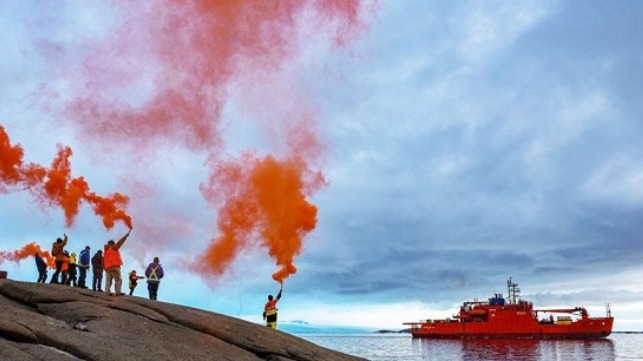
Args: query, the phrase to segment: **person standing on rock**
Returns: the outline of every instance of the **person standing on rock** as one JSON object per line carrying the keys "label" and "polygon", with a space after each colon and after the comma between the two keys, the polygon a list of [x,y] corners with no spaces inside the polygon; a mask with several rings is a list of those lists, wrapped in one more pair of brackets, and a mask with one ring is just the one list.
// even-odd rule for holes
{"label": "person standing on rock", "polygon": [[102,292],[102,284],[104,268],[103,267],[103,250],[98,250],[91,260],[92,270],[93,275],[92,288],[95,292],[96,291]]}
{"label": "person standing on rock", "polygon": [[[131,227],[130,230],[121,238],[116,243],[113,239],[108,241],[108,246],[105,250],[103,259],[104,267],[106,274],[105,291],[111,295],[119,296],[124,294],[122,291],[122,286],[121,267],[123,263],[120,252],[120,249],[131,232]],[[112,280],[115,282],[115,286],[114,293],[111,293]]]}
{"label": "person standing on rock", "polygon": [[37,282],[42,283],[46,282],[47,276],[47,266],[45,262],[38,252],[37,251],[34,255],[37,268],[39,275]]}
{"label": "person standing on rock", "polygon": [[70,259],[68,251],[64,251],[63,253],[64,257],[63,262],[61,268],[61,276],[62,276],[61,280],[61,284],[68,285],[69,285],[69,263]]}
{"label": "person standing on rock", "polygon": [[66,257],[64,253],[64,248],[67,243],[68,239],[67,235],[64,233],[63,239],[59,238],[52,244],[52,250],[51,254],[55,259],[56,270],[52,277],[50,283],[55,283],[53,284],[59,283],[59,278],[62,268],[64,262]]}
{"label": "person standing on rock", "polygon": [[138,276],[136,270],[132,270],[129,274],[129,287],[130,291],[129,294],[131,296],[137,286],[138,282],[139,279],[143,279],[146,277],[142,276]]}
{"label": "person standing on rock", "polygon": [[76,253],[72,252],[69,257],[68,273],[69,277],[68,282],[70,286],[76,287],[77,285],[77,266]]}
{"label": "person standing on rock", "polygon": [[280,299],[282,294],[282,289],[281,287],[275,299],[272,295],[268,295],[268,300],[264,307],[263,318],[266,322],[266,327],[276,328],[277,324],[277,303]]}
{"label": "person standing on rock", "polygon": [[87,272],[89,268],[91,260],[90,250],[90,246],[86,246],[79,254],[80,257],[77,264],[78,272],[79,272],[78,287],[83,288],[87,288],[86,283]]}
{"label": "person standing on rock", "polygon": [[145,272],[147,278],[149,297],[150,300],[157,300],[157,294],[160,282],[160,281],[164,276],[164,271],[161,265],[158,257],[154,257],[153,262],[149,264]]}

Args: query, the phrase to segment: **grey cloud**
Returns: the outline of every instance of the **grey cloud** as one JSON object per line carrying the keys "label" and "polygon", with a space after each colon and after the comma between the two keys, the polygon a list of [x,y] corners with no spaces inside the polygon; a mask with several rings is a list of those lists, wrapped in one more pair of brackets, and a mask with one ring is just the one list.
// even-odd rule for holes
{"label": "grey cloud", "polygon": [[[425,42],[414,43],[413,49],[400,45],[376,55],[375,63],[382,65],[380,76],[353,78],[364,81],[365,86],[355,93],[368,98],[355,107],[361,111],[348,119],[360,125],[335,133],[346,140],[337,143],[337,162],[330,176],[332,191],[347,195],[323,219],[338,227],[336,239],[348,238],[346,244],[367,244],[370,249],[386,243],[376,238],[418,239],[427,247],[450,244],[457,248],[483,243],[491,249],[554,251],[571,243],[580,243],[590,251],[582,256],[585,262],[608,262],[591,254],[603,252],[602,243],[607,242],[617,246],[629,244],[631,237],[621,238],[618,230],[610,231],[607,223],[633,222],[640,214],[635,206],[620,215],[613,213],[608,204],[593,201],[582,187],[585,182],[593,177],[599,167],[623,152],[639,153],[630,142],[632,133],[622,138],[623,129],[635,129],[636,125],[612,111],[617,107],[612,90],[604,87],[604,80],[614,78],[615,69],[597,67],[614,55],[628,51],[628,45],[601,44],[589,46],[608,50],[589,57],[581,48],[591,41],[591,33],[557,36],[556,29],[574,15],[575,8],[562,6],[513,40],[508,47],[519,52],[502,51],[491,61],[468,69],[464,60],[446,65],[448,57],[436,58],[428,54],[435,49],[447,54],[449,35],[439,34],[443,44],[433,44],[430,36],[424,36]],[[387,77],[384,68],[395,62],[424,65],[408,69],[417,75],[401,78]],[[351,229],[329,219],[336,217],[355,221],[355,230],[367,234],[369,242],[349,242],[357,236]],[[555,51],[564,47],[573,63],[550,66],[562,56]],[[417,17],[427,16],[426,31],[439,22],[427,9]],[[395,35],[389,32],[381,40],[393,42]],[[467,258],[457,257],[454,264],[467,264]],[[595,26],[589,14],[583,26]],[[597,26],[611,29],[617,25],[607,22]],[[455,15],[449,10],[440,10],[448,18]],[[414,63],[403,56],[419,58]],[[615,116],[618,127],[610,127]],[[602,228],[597,219],[607,222]],[[351,157],[358,150],[360,157]]]}

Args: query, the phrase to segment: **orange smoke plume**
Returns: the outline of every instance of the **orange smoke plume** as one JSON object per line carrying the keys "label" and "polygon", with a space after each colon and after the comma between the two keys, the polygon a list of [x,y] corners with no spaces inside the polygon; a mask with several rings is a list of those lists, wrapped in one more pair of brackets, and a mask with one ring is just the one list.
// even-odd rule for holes
{"label": "orange smoke plume", "polygon": [[54,269],[56,268],[55,263],[54,257],[47,251],[42,249],[39,245],[34,242],[31,242],[24,246],[20,250],[12,251],[0,251],[0,264],[6,261],[12,261],[17,263],[27,258],[33,257],[36,252],[44,259],[48,267]]}
{"label": "orange smoke plume", "polygon": [[[64,109],[64,121],[71,121],[85,136],[102,141],[106,139],[131,140],[127,145],[138,147],[153,144],[153,140],[163,138],[182,143],[193,149],[208,149],[222,145],[218,126],[228,93],[227,88],[239,74],[277,71],[279,66],[310,45],[307,41],[299,44],[300,39],[328,37],[338,48],[362,31],[363,25],[359,16],[361,11],[367,11],[376,0],[339,0],[222,1],[200,0],[191,1],[159,0],[151,6],[145,2],[120,1],[114,2],[124,17],[121,27],[115,28],[113,34],[102,42],[86,45],[91,51],[77,72],[69,74],[68,78],[73,84],[68,94],[72,100]],[[131,89],[145,89],[133,105],[130,95],[120,97],[113,94],[131,94]],[[148,83],[154,84],[152,93],[144,85]],[[309,21],[302,23],[297,21],[305,17],[310,17]]]}
{"label": "orange smoke plume", "polygon": [[210,179],[210,187],[202,190],[209,199],[220,197],[224,198],[225,202],[219,213],[218,226],[221,235],[211,241],[205,252],[206,263],[200,262],[196,267],[201,271],[212,272],[218,275],[223,273],[240,250],[256,245],[266,247],[280,269],[272,275],[273,279],[281,283],[290,275],[297,272],[293,259],[301,252],[303,239],[306,234],[315,228],[317,220],[317,208],[306,200],[305,192],[322,185],[318,176],[305,178],[309,175],[301,159],[293,158],[280,161],[269,155],[260,160],[248,155],[241,162],[223,163],[218,166]]}
{"label": "orange smoke plume", "polygon": [[22,159],[24,152],[19,145],[11,145],[10,139],[3,126],[0,124],[0,191],[7,192],[16,188],[21,189],[28,189],[42,203],[59,206],[64,211],[66,227],[71,227],[83,201],[91,205],[95,214],[101,217],[106,228],[111,229],[116,220],[122,221],[127,227],[132,228],[131,218],[123,209],[130,199],[118,192],[108,197],[103,197],[91,192],[88,184],[83,177],[72,178],[70,158],[72,154],[71,148],[59,146],[57,154],[53,161],[50,170],[33,163],[25,165]]}

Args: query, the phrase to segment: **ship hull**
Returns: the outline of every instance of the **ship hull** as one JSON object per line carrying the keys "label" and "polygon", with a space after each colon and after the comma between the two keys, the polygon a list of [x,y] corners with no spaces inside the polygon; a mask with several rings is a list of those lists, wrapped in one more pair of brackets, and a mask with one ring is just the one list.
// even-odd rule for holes
{"label": "ship hull", "polygon": [[455,322],[435,321],[417,324],[411,330],[413,337],[432,338],[481,338],[485,339],[496,338],[531,339],[592,339],[605,338],[611,334],[613,321],[612,317],[582,319],[568,324],[544,324],[531,317],[512,316],[506,320],[492,320],[485,322]]}
{"label": "ship hull", "polygon": [[610,335],[604,332],[598,333],[575,333],[565,332],[544,334],[522,333],[516,333],[512,334],[506,333],[436,333],[429,333],[419,332],[417,333],[412,333],[413,337],[432,339],[533,339],[544,340],[551,339],[555,340],[564,339],[572,340],[591,339],[602,339]]}

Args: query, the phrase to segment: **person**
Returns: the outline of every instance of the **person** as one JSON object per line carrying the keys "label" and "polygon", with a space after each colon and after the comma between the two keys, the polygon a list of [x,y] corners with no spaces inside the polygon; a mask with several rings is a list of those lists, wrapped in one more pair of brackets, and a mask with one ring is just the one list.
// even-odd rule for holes
{"label": "person", "polygon": [[71,286],[76,287],[77,285],[77,267],[76,254],[77,253],[73,252],[69,255],[68,272],[68,284]]}
{"label": "person", "polygon": [[46,282],[47,276],[47,266],[45,262],[38,252],[34,253],[35,261],[39,275],[37,282],[42,283]]}
{"label": "person", "polygon": [[61,273],[63,264],[65,259],[64,250],[65,245],[67,244],[68,238],[66,234],[64,234],[63,239],[59,238],[52,244],[52,250],[51,254],[55,259],[56,270],[52,276],[50,283],[55,283],[53,284],[59,283],[59,277]]}
{"label": "person", "polygon": [[160,282],[160,281],[164,276],[164,271],[161,265],[158,257],[154,257],[153,262],[149,264],[146,269],[145,274],[147,278],[149,297],[150,300],[157,300],[157,294]]}
{"label": "person", "polygon": [[141,279],[146,278],[142,276],[138,276],[136,271],[134,270],[132,270],[129,274],[129,286],[130,290],[129,294],[130,296],[133,295],[134,289],[137,287],[137,283],[139,279]]}
{"label": "person", "polygon": [[[113,240],[109,240],[103,258],[104,269],[106,273],[105,292],[111,295],[119,296],[124,294],[122,291],[122,286],[121,267],[123,263],[120,253],[120,249],[130,234],[131,228],[125,235],[116,242]],[[114,281],[115,285],[114,293],[111,293],[111,289],[112,281]]]}
{"label": "person", "polygon": [[96,291],[102,292],[102,288],[103,270],[103,250],[98,250],[91,260],[92,270],[93,275],[92,288],[95,292]]}
{"label": "person", "polygon": [[268,295],[268,300],[264,307],[263,318],[266,322],[266,327],[276,328],[277,324],[277,303],[280,299],[282,294],[282,290],[281,287],[275,299],[272,295]]}
{"label": "person", "polygon": [[63,251],[63,262],[61,268],[61,273],[62,277],[61,284],[68,285],[69,285],[69,262],[70,260],[68,251]]}
{"label": "person", "polygon": [[91,260],[90,250],[90,246],[86,246],[80,253],[80,257],[78,261],[77,267],[79,272],[78,287],[87,289],[86,283],[87,271],[89,268]]}

